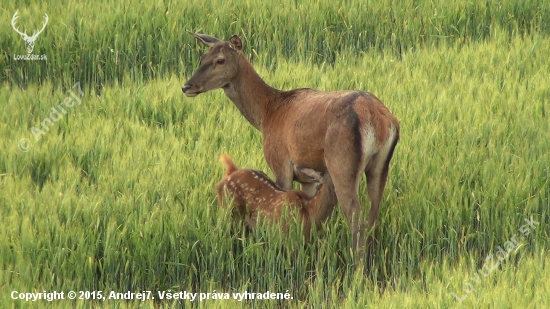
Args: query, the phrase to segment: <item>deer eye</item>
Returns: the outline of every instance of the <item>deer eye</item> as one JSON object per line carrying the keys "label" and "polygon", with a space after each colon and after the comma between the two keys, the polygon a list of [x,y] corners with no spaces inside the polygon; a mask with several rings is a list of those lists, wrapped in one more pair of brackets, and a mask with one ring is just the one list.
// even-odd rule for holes
{"label": "deer eye", "polygon": [[225,63],[225,59],[219,59],[215,62],[219,65],[223,65]]}

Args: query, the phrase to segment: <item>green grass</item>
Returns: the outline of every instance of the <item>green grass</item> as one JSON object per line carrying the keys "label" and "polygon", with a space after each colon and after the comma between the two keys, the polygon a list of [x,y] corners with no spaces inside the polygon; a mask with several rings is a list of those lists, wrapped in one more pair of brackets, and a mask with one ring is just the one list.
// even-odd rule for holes
{"label": "green grass", "polygon": [[[133,1],[97,1],[91,9],[89,3],[57,0],[51,4],[30,1],[25,5],[8,4],[0,14],[0,28],[9,30],[0,39],[0,63],[2,80],[24,89],[29,83],[49,81],[59,86],[78,80],[99,92],[107,84],[120,83],[126,75],[135,81],[143,81],[185,72],[190,73],[196,66],[199,48],[187,30],[200,30],[226,39],[235,32],[241,34],[248,45],[247,52],[254,56],[262,55],[266,66],[276,68],[278,60],[287,58],[333,64],[339,52],[376,50],[398,56],[408,51],[428,46],[450,43],[466,44],[471,41],[478,42],[490,39],[494,30],[503,29],[508,37],[550,33],[550,4],[546,0],[523,1],[455,1],[451,3],[421,0],[347,1],[326,1],[312,0],[300,2],[290,0],[279,3],[254,0],[236,3],[217,1],[209,2],[190,0],[184,3],[173,1],[150,1],[137,4]],[[14,60],[13,55],[25,54],[24,42],[15,31],[10,31],[10,20],[17,9],[21,13],[17,22],[21,30],[28,29],[29,34],[42,25],[44,12],[49,15],[50,21],[46,29],[37,39],[34,54],[48,56],[48,61],[31,62]]]}
{"label": "green grass", "polygon": [[[225,3],[189,3],[155,2],[148,4],[104,3],[100,10],[92,10],[86,5],[58,1],[51,5],[21,5],[19,23],[41,24],[38,17],[47,11],[51,21],[36,43],[34,54],[47,54],[48,62],[12,61],[12,54],[25,54],[23,42],[9,27],[14,3],[1,12],[0,24],[12,34],[0,37],[2,80],[0,98],[5,110],[0,116],[0,287],[0,307],[28,308],[29,303],[10,299],[11,290],[23,292],[99,290],[104,292],[177,291],[232,293],[243,292],[290,292],[292,301],[261,301],[211,300],[195,303],[198,308],[254,307],[331,308],[381,307],[432,308],[548,307],[548,276],[550,169],[549,75],[550,69],[549,7],[545,2],[491,2],[481,5],[463,1],[439,6],[427,1],[385,2],[351,6],[345,3],[288,4],[265,9],[254,1],[231,7]],[[187,99],[180,88],[198,64],[198,57],[204,50],[184,31],[199,29],[225,38],[238,31],[258,71],[270,85],[283,89],[309,87],[323,90],[358,89],[374,92],[401,121],[401,139],[396,149],[380,215],[381,230],[374,268],[362,275],[349,250],[349,229],[340,210],[326,222],[325,231],[311,246],[305,246],[296,226],[287,237],[277,227],[265,226],[247,237],[216,204],[214,186],[224,172],[217,159],[222,152],[231,155],[239,166],[270,172],[262,155],[260,133],[251,127],[220,90]],[[540,223],[499,267],[478,282],[473,280],[487,259],[515,235],[528,217]],[[182,307],[181,302],[157,301],[39,301],[31,304],[38,307],[127,308]],[[36,141],[32,133],[69,94],[76,82],[83,84],[82,104],[73,106]],[[364,180],[360,187],[362,205],[368,206]],[[28,138],[26,152],[20,151],[18,142]],[[451,293],[467,296],[461,304]],[[464,292],[470,282],[474,288],[471,293]]]}

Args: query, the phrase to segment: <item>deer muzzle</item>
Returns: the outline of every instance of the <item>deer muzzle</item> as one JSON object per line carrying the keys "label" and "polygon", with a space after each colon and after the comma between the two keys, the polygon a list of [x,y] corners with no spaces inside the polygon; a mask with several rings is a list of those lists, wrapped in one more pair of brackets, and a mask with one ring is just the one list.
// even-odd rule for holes
{"label": "deer muzzle", "polygon": [[[182,88],[183,93],[187,96],[189,97],[193,97],[203,92],[197,90],[197,88],[190,84],[185,84]],[[191,90],[194,88],[195,88],[195,90]]]}

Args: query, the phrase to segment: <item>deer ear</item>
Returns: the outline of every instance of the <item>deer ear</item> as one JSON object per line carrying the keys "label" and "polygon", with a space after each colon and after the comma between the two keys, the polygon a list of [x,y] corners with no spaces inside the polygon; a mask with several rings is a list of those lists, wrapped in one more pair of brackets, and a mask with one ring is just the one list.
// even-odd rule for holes
{"label": "deer ear", "polygon": [[193,33],[188,31],[188,33],[189,33],[204,44],[208,46],[208,47],[212,47],[215,43],[219,42],[220,40],[214,37],[208,35],[202,34]]}
{"label": "deer ear", "polygon": [[233,35],[229,40],[232,46],[237,50],[242,50],[242,42],[240,38],[236,35]]}
{"label": "deer ear", "polygon": [[295,175],[297,176],[297,180],[300,181],[311,183],[316,182],[323,182],[322,174],[310,168],[299,167],[295,167]]}

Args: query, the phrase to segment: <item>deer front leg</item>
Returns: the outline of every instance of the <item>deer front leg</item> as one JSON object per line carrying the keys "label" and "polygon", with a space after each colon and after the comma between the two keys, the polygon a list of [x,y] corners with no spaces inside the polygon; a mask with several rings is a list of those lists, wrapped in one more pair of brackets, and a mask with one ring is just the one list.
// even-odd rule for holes
{"label": "deer front leg", "polygon": [[266,155],[266,159],[269,166],[273,173],[275,178],[275,182],[281,189],[286,190],[293,190],[293,176],[294,176],[292,167],[290,164],[286,164],[278,160],[273,160],[269,161]]}
{"label": "deer front leg", "polygon": [[283,152],[278,149],[282,148],[272,141],[270,143],[268,136],[264,136],[264,142],[263,146],[264,156],[267,163],[274,175],[275,182],[281,189],[285,190],[289,190],[293,189],[293,185],[294,173],[293,166],[289,157]]}
{"label": "deer front leg", "polygon": [[292,168],[288,168],[276,169],[272,168],[275,177],[276,183],[281,189],[286,190],[292,190],[293,188],[293,173]]}

